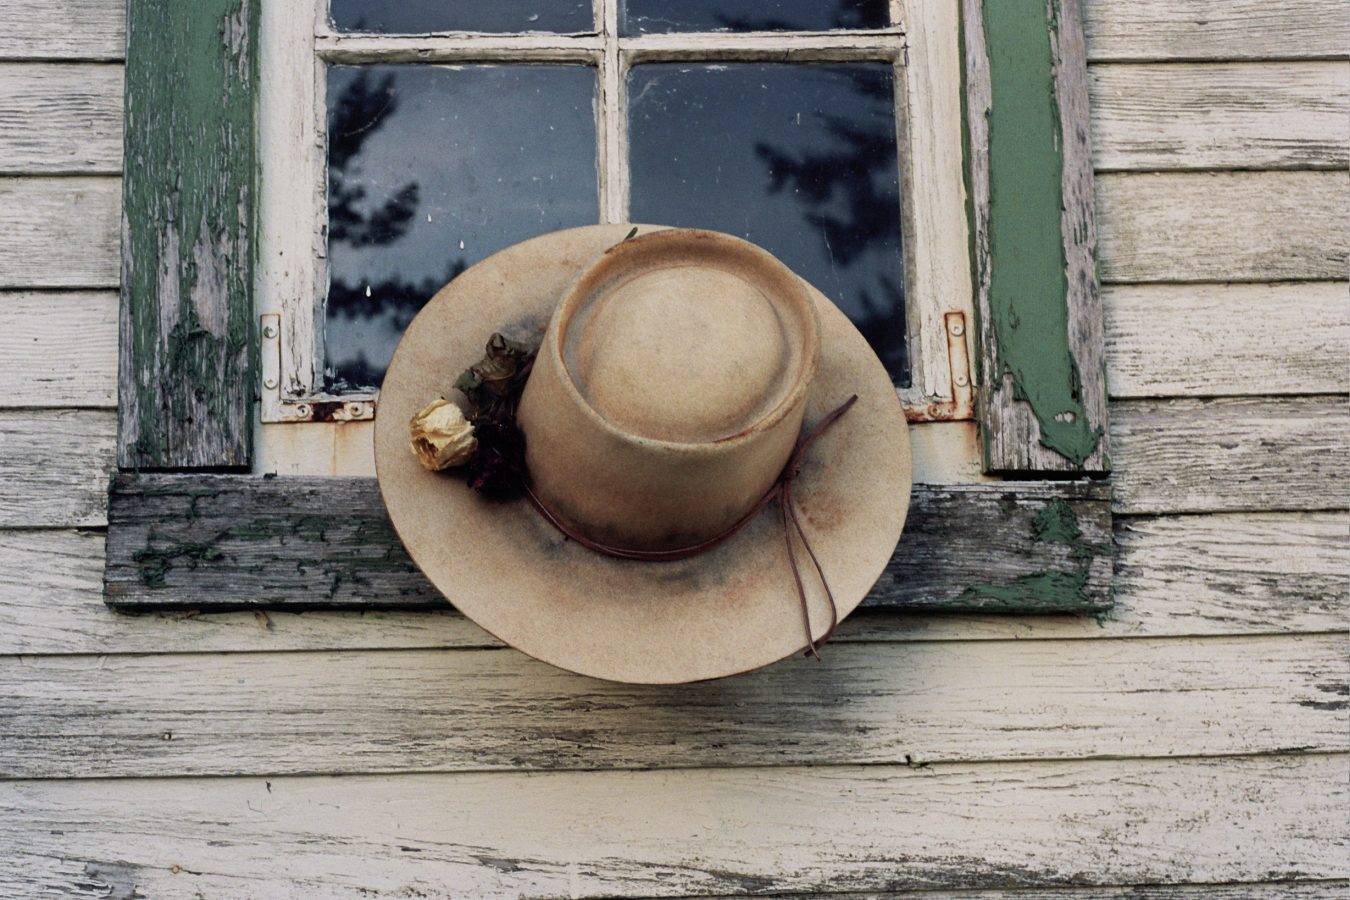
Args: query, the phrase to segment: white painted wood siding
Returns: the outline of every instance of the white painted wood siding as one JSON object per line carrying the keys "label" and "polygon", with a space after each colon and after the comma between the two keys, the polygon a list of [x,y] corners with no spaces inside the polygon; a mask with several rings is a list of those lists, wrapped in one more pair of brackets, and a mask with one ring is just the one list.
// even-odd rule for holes
{"label": "white painted wood siding", "polygon": [[639,896],[930,892],[941,897],[1331,898],[1350,894],[1348,621],[1350,614],[1350,282],[1350,6],[1318,0],[1086,0],[1116,485],[1116,610],[1104,620],[860,615],[847,622],[822,665],[796,660],[746,678],[683,689],[630,689],[571,676],[522,658],[456,614],[112,615],[100,603],[104,500],[113,444],[122,42],[121,0],[10,0],[0,5],[0,849],[0,896],[235,897]]}

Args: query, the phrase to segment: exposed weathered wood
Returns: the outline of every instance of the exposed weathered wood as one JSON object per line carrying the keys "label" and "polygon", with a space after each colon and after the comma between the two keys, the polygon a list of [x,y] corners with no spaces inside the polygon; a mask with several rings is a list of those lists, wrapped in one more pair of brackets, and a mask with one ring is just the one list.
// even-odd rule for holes
{"label": "exposed weathered wood", "polygon": [[992,760],[1224,755],[1349,749],[1350,664],[1345,634],[1315,636],[1104,641],[999,641],[850,644],[829,647],[822,663],[798,658],[731,680],[667,688],[616,684],[567,673],[508,650],[69,656],[0,659],[0,778],[27,778],[701,767],[865,763],[918,764]]}
{"label": "exposed weathered wood", "polygon": [[1204,64],[1096,65],[1089,68],[1095,168],[1102,170],[1131,170],[1343,168],[1350,162],[1350,62],[1292,62]]}
{"label": "exposed weathered wood", "polygon": [[109,292],[91,293],[0,293],[0,386],[0,407],[111,407],[115,405],[117,357],[117,294]]}
{"label": "exposed weathered wood", "polygon": [[1343,630],[1350,624],[1350,515],[1334,514],[1298,514],[1218,515],[1117,519],[1114,591],[1121,602],[1117,621],[1106,625],[1110,631],[1122,626],[1140,634],[1165,633],[1173,629],[1221,632],[1301,630],[1308,627]]}
{"label": "exposed weathered wood", "polygon": [[1350,206],[1350,172],[1332,171],[1156,174],[1105,174],[1097,177],[1102,279],[1106,282],[1148,282],[1344,280],[1350,270],[1350,218],[1344,214]]}
{"label": "exposed weathered wood", "polygon": [[154,0],[129,0],[125,109],[126,170],[123,195],[118,462],[122,468],[248,468],[251,463],[254,340],[253,284],[255,248],[256,120],[258,0],[197,0],[190,5]]}
{"label": "exposed weathered wood", "polygon": [[982,362],[978,409],[987,471],[1002,473],[1048,473],[1102,472],[1109,469],[1100,302],[1096,283],[1094,197],[1087,106],[1086,66],[1076,2],[1029,0],[1000,3],[964,0],[961,35],[965,65],[968,204]]}
{"label": "exposed weathered wood", "polygon": [[0,252],[0,288],[60,287],[85,288],[117,287],[118,281],[117,243],[120,182],[117,178],[89,177],[41,178],[0,177]]}
{"label": "exposed weathered wood", "polygon": [[121,66],[65,64],[0,64],[0,173],[103,173],[120,174],[122,153],[122,70]]}
{"label": "exposed weathered wood", "polygon": [[[1084,888],[1065,887],[1047,888],[1012,888],[981,890],[925,890],[920,893],[905,891],[868,892],[864,895],[854,894],[817,893],[793,894],[791,900],[1077,900],[1088,897],[1098,900],[1190,900],[1197,897],[1206,900],[1342,900],[1350,890],[1350,881],[1337,879],[1325,881],[1275,882],[1257,882],[1199,885],[1138,885]],[[705,898],[699,900],[733,900],[733,894]],[[734,895],[738,900],[746,895]]]}
{"label": "exposed weathered wood", "polygon": [[657,896],[933,888],[1149,884],[1345,878],[1345,755],[1268,758],[978,764],[924,768],[880,767],[326,778],[177,779],[0,783],[0,886],[43,884],[70,894],[92,883],[150,897],[232,896],[475,896]]}
{"label": "exposed weathered wood", "polygon": [[1113,495],[1115,510],[1123,513],[1207,512],[1211,511],[1347,509],[1350,505],[1350,405],[1344,397],[1134,401],[1113,404],[1113,438],[1120,467]]}
{"label": "exposed weathered wood", "polygon": [[106,520],[108,473],[114,459],[113,412],[104,410],[0,411],[0,522],[0,527],[25,527],[102,525]]}
{"label": "exposed weathered wood", "polygon": [[1104,290],[1108,384],[1112,398],[1317,394],[1350,392],[1350,285],[1342,281],[1275,284],[1113,285]]}
{"label": "exposed weathered wood", "polygon": [[[119,608],[435,608],[445,602],[413,566],[389,524],[374,480],[351,478],[253,478],[201,475],[138,475],[125,472],[115,478],[109,516],[107,602]],[[873,607],[1009,612],[1097,612],[1110,607],[1110,520],[1107,488],[1081,483],[1022,483],[916,487],[902,543],[867,603]]]}
{"label": "exposed weathered wood", "polygon": [[1350,9],[1345,4],[1318,0],[1128,0],[1084,0],[1085,22],[1090,57],[1095,60],[1319,59],[1345,57],[1350,51]]}
{"label": "exposed weathered wood", "polygon": [[125,0],[6,0],[0,7],[0,59],[66,60],[117,60],[124,57],[124,40]]}
{"label": "exposed weathered wood", "polygon": [[[925,614],[863,609],[844,621],[833,642],[1113,638],[1326,632],[1344,629],[1350,613],[1350,514],[1340,513],[1242,514],[1116,519],[1114,606],[1104,617]],[[449,607],[424,611],[340,611],[293,613],[276,610],[209,613],[187,610],[127,614],[110,611],[101,603],[105,540],[101,533],[45,530],[0,532],[0,654],[92,654],[222,651],[494,647],[502,645]]]}

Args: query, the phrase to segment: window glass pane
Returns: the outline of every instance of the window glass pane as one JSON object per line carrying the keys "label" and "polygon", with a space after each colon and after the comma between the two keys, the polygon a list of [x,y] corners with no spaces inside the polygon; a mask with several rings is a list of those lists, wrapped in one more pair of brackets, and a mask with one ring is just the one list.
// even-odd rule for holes
{"label": "window glass pane", "polygon": [[652,33],[707,31],[768,31],[861,29],[884,28],[890,24],[888,0],[622,0],[620,33],[628,36]]}
{"label": "window glass pane", "polygon": [[629,77],[632,221],[713,229],[741,236],[767,248],[838,304],[866,336],[899,385],[909,385],[905,313],[900,199],[891,66],[883,64],[799,65],[746,63],[726,65],[653,64],[635,67]]}
{"label": "window glass pane", "polygon": [[399,336],[423,303],[439,288],[466,267],[511,244],[550,230],[595,223],[598,219],[594,68],[552,65],[478,66],[375,65],[330,67],[328,74],[329,285],[326,330],[328,385],[333,391],[380,383]]}
{"label": "window glass pane", "polygon": [[536,31],[569,33],[595,31],[592,0],[330,0],[330,16],[335,28],[344,31],[391,33],[415,33],[445,31],[520,32]]}

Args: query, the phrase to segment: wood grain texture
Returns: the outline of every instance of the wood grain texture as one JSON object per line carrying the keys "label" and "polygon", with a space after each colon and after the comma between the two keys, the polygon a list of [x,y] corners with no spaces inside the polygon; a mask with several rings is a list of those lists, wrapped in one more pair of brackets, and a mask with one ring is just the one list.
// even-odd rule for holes
{"label": "wood grain texture", "polygon": [[1285,395],[1349,392],[1350,380],[1350,286],[1343,281],[1272,284],[1112,285],[1104,291],[1108,385],[1112,398]]}
{"label": "wood grain texture", "polygon": [[128,469],[202,468],[247,470],[251,464],[254,360],[254,289],[256,181],[256,120],[258,0],[200,0],[186,5],[160,0],[129,0],[125,111],[126,172],[123,183],[118,465]]}
{"label": "wood grain texture", "polygon": [[92,882],[156,897],[229,896],[384,897],[405,896],[657,896],[1031,886],[1212,883],[1346,878],[1345,755],[1295,757],[953,765],[924,768],[854,767],[591,773],[430,775],[397,777],[180,779],[0,783],[0,815],[7,852],[0,856],[0,890],[39,884],[73,892]]}
{"label": "wood grain texture", "polygon": [[0,288],[116,288],[119,280],[117,246],[120,182],[117,178],[91,177],[39,178],[0,177],[0,232],[6,236],[0,243]]}
{"label": "wood grain texture", "polygon": [[981,390],[976,397],[987,471],[994,473],[1101,473],[1109,470],[1100,306],[1096,277],[1096,239],[1085,58],[1076,3],[987,4],[984,0],[963,0],[962,33],[964,63],[967,203],[980,335]]}
{"label": "wood grain texture", "polygon": [[122,70],[120,66],[76,64],[0,64],[0,174],[120,173],[122,154]]}
{"label": "wood grain texture", "polygon": [[1216,633],[1236,633],[1246,630],[1295,631],[1309,627],[1344,631],[1350,623],[1350,517],[1344,513],[1308,514],[1265,513],[1162,517],[1124,517],[1116,520],[1115,590],[1122,609],[1107,629],[1125,628],[1143,634],[1202,629]]}
{"label": "wood grain texture", "polygon": [[120,60],[124,57],[125,34],[125,0],[6,0],[0,7],[0,60]]}
{"label": "wood grain texture", "polygon": [[1350,670],[1345,634],[1319,636],[1108,641],[1000,641],[842,644],[824,651],[822,662],[796,658],[735,679],[669,688],[615,684],[567,673],[508,650],[73,656],[0,659],[0,778],[40,778],[764,766],[881,763],[900,765],[992,760],[1225,755],[1350,749],[1345,723]]}
{"label": "wood grain texture", "polygon": [[1350,468],[1350,405],[1344,397],[1315,397],[1311,398],[1130,401],[1113,405],[1113,438],[1121,468],[1115,481],[1113,501],[1117,513],[1205,512],[1247,510],[1309,510],[1350,508],[1350,486],[1345,477]]}
{"label": "wood grain texture", "polygon": [[112,292],[30,293],[0,293],[0,386],[0,407],[44,408],[49,407],[114,407],[116,400],[117,338],[118,296]]}
{"label": "wood grain texture", "polygon": [[1084,0],[1085,23],[1090,57],[1094,60],[1220,60],[1345,58],[1350,52],[1350,7],[1321,0],[1188,0]]}
{"label": "wood grain texture", "polygon": [[0,527],[37,527],[99,525],[106,523],[108,472],[112,465],[114,450],[113,433],[114,413],[102,410],[71,410],[0,412]]}
{"label": "wood grain texture", "polygon": [[[390,526],[374,479],[294,477],[271,479],[200,475],[122,475],[116,476],[110,505],[106,597],[110,606],[126,608],[435,608],[446,602],[414,567]],[[1003,612],[1095,612],[1110,608],[1110,540],[1109,491],[1086,483],[916,486],[901,545],[866,604],[876,607]]]}
{"label": "wood grain texture", "polygon": [[1350,270],[1350,219],[1344,212],[1350,205],[1350,172],[1271,172],[1143,174],[1104,174],[1097,178],[1101,271],[1103,282],[1150,282],[1344,280]]}
{"label": "wood grain texture", "polygon": [[[1065,639],[1307,633],[1344,630],[1350,617],[1350,513],[1268,513],[1116,519],[1114,608],[1096,619],[1067,615],[1023,616],[896,613],[886,610],[860,610],[843,623],[833,642]],[[108,610],[102,603],[103,533],[55,530],[0,531],[0,654],[70,654],[179,653],[225,651],[501,647],[500,643],[449,607],[418,611],[336,611],[295,613],[276,610],[211,613],[191,609],[130,614]]]}
{"label": "wood grain texture", "polygon": [[[1078,900],[1087,896],[1099,900],[1190,900],[1197,897],[1206,900],[1342,900],[1350,888],[1350,882],[1340,879],[1324,881],[1241,883],[1198,885],[1139,885],[1085,888],[1013,888],[982,890],[926,890],[916,896],[925,900]],[[793,900],[865,900],[915,900],[915,892],[899,891],[869,892],[864,895],[843,895],[813,892],[793,895]],[[701,900],[731,900],[731,894]]]}
{"label": "wood grain texture", "polygon": [[1284,63],[1168,64],[1095,65],[1089,68],[1094,157],[1097,171],[1216,169],[1343,169],[1350,161],[1350,62],[1290,62]]}

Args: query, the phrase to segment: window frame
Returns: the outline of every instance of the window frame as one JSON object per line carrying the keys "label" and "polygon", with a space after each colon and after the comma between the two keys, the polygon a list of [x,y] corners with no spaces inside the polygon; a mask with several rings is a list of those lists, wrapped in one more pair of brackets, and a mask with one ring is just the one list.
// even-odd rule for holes
{"label": "window frame", "polygon": [[[283,6],[268,3],[262,11],[261,60],[267,86],[259,105],[263,170],[258,291],[264,332],[261,421],[264,431],[274,424],[373,419],[379,392],[322,393],[326,294],[326,68],[336,64],[407,63],[425,64],[542,63],[586,65],[596,71],[599,224],[626,223],[629,219],[627,80],[632,66],[660,62],[882,62],[892,66],[895,90],[905,291],[912,383],[898,392],[911,422],[973,419],[975,330],[965,220],[961,214],[960,124],[956,117],[933,115],[938,108],[959,106],[960,80],[955,9],[916,0],[892,0],[890,14],[893,24],[885,29],[826,32],[671,33],[627,37],[619,36],[619,0],[594,0],[597,30],[567,34],[446,32],[427,34],[378,34],[335,31],[329,22],[327,0],[299,0]],[[908,23],[932,19],[921,42],[906,41]],[[905,124],[915,117],[945,126],[913,130]],[[313,30],[293,27],[295,18],[314,21]],[[295,442],[279,434],[269,443],[285,447]]]}
{"label": "window frame", "polygon": [[[258,264],[259,40],[262,0],[128,0],[122,290],[120,324],[118,472],[110,488],[106,601],[123,609],[276,608],[425,606],[417,575],[388,526],[369,478],[272,478],[251,476],[259,342],[269,340],[254,303],[263,266]],[[1111,506],[1109,482],[1088,480],[1109,471],[1100,299],[1097,292],[1085,52],[1077,0],[961,0],[946,23],[922,20],[951,38],[960,20],[962,90],[955,104],[930,109],[963,131],[964,216],[949,216],[969,238],[960,255],[978,330],[974,356],[990,385],[977,394],[986,470],[1015,480],[969,485],[917,485],[904,540],[868,606],[949,611],[1100,613],[1111,605]],[[1008,128],[1008,89],[1049,101],[1038,150],[1008,170],[1020,128]],[[1009,248],[1040,254],[1044,279],[999,289]],[[1082,417],[1084,441],[1072,447],[1040,426],[1065,415]],[[1030,350],[1014,331],[1031,321],[1049,328]],[[910,65],[897,84],[928,76],[914,66],[918,39],[910,34]],[[1050,393],[1022,390],[1030,375],[1049,379]],[[1040,194],[1008,189],[1033,174]],[[345,528],[356,528],[348,540],[333,540]]]}

